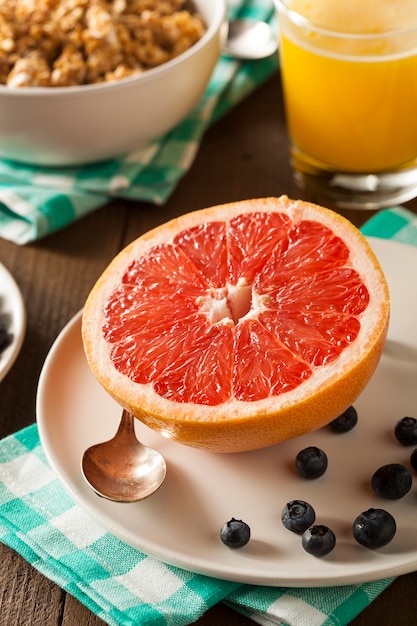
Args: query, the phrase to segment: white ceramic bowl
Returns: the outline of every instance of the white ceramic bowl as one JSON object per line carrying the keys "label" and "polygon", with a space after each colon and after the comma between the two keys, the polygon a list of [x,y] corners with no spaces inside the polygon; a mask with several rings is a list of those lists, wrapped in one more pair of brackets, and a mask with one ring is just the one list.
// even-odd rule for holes
{"label": "white ceramic bowl", "polygon": [[224,0],[195,0],[195,5],[207,24],[207,31],[197,43],[181,55],[170,61],[137,76],[106,83],[73,87],[44,88],[36,87],[14,89],[0,84],[0,157],[33,164],[58,166],[82,164],[111,158],[141,147],[170,130],[185,118],[203,94],[219,57],[223,40],[226,8]]}

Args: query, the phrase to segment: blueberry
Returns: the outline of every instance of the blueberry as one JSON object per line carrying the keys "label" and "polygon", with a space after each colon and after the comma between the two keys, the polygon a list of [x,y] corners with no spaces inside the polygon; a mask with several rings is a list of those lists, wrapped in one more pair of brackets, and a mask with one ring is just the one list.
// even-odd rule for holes
{"label": "blueberry", "polygon": [[6,349],[11,342],[12,337],[11,336],[8,332],[6,326],[2,323],[4,322],[0,322],[0,352]]}
{"label": "blueberry", "polygon": [[295,462],[296,468],[300,476],[307,479],[315,479],[320,477],[326,472],[328,464],[327,456],[324,451],[319,448],[314,446],[310,446],[302,450],[297,454]]}
{"label": "blueberry", "polygon": [[410,463],[412,468],[417,472],[417,448],[415,449],[414,449],[410,456]]}
{"label": "blueberry", "polygon": [[372,508],[362,513],[354,520],[352,528],[353,536],[358,543],[370,549],[374,549],[379,548],[389,543],[395,535],[396,531],[396,523],[394,517],[388,512],[382,509],[377,509]]}
{"label": "blueberry", "polygon": [[349,406],[344,412],[331,422],[329,424],[330,429],[334,432],[339,434],[347,432],[351,430],[356,426],[358,419],[358,415],[356,410],[353,406]]}
{"label": "blueberry", "polygon": [[283,509],[281,515],[281,519],[284,526],[289,530],[298,534],[302,534],[307,528],[314,524],[315,518],[315,512],[312,506],[307,502],[300,500],[295,500],[286,504]]}
{"label": "blueberry", "polygon": [[408,417],[407,416],[399,420],[396,425],[394,431],[395,436],[400,443],[405,446],[417,444],[417,419],[412,417]]}
{"label": "blueberry", "polygon": [[324,525],[313,525],[304,532],[302,536],[302,546],[308,553],[319,557],[324,556],[331,552],[334,548],[336,543],[336,538],[334,533],[331,529]]}
{"label": "blueberry", "polygon": [[233,518],[223,525],[220,531],[220,537],[222,542],[227,546],[231,548],[237,548],[242,547],[247,544],[250,538],[250,527],[246,523],[241,520],[237,520]]}
{"label": "blueberry", "polygon": [[412,483],[412,477],[410,471],[402,465],[397,463],[392,463],[380,467],[374,474],[371,480],[371,484],[374,491],[379,497],[392,500],[402,498],[411,489]]}

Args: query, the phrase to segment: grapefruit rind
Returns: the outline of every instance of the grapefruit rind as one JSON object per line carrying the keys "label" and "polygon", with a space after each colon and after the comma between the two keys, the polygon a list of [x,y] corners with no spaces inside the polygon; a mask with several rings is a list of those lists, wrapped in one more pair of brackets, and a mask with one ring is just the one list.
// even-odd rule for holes
{"label": "grapefruit rind", "polygon": [[[186,214],[158,227],[139,237],[118,254],[95,284],[84,307],[82,330],[83,343],[89,366],[100,383],[117,402],[150,427],[165,436],[184,444],[217,452],[240,452],[270,446],[324,426],[335,418],[354,402],[369,382],[379,362],[387,335],[389,319],[389,298],[388,287],[378,262],[366,239],[349,221],[334,212],[310,203],[290,200],[285,196],[278,198],[256,199],[227,204]],[[119,284],[131,260],[139,258],[155,245],[170,242],[180,232],[207,221],[231,219],[235,215],[254,212],[278,211],[286,213],[293,220],[316,220],[327,226],[347,244],[351,252],[350,263],[359,273],[371,296],[367,309],[360,319],[361,325],[359,334],[353,343],[343,350],[336,362],[329,366],[316,368],[312,377],[294,389],[280,395],[250,402],[234,400],[215,406],[176,402],[158,395],[151,384],[136,384],[112,366],[109,345],[101,333],[104,304]]]}

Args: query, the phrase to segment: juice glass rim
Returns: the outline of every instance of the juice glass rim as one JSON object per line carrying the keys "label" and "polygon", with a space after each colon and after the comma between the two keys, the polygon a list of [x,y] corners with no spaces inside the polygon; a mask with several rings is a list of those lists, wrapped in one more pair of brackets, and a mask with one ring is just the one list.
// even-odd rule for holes
{"label": "juice glass rim", "polygon": [[283,11],[296,26],[309,29],[315,33],[329,37],[350,39],[355,40],[369,40],[381,38],[381,36],[388,37],[397,37],[401,35],[417,32],[417,23],[412,26],[390,30],[383,30],[376,32],[369,32],[357,33],[347,32],[340,30],[333,30],[323,27],[301,14],[295,10],[290,8],[285,0],[274,0],[275,7],[278,12]]}

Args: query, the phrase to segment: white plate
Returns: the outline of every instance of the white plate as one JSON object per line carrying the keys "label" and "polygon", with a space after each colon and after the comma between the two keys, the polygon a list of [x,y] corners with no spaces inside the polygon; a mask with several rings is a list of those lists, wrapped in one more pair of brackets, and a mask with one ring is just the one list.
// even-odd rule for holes
{"label": "white plate", "polygon": [[[39,383],[37,413],[41,439],[50,462],[73,497],[106,528],[133,546],[168,563],[193,571],[235,581],[275,586],[319,586],[357,583],[412,571],[417,568],[417,476],[411,492],[400,501],[384,501],[373,495],[369,483],[372,474],[380,465],[391,462],[408,463],[410,449],[400,446],[393,438],[394,423],[405,415],[417,415],[417,326],[414,319],[417,306],[416,272],[417,268],[417,248],[379,239],[370,239],[389,280],[392,298],[392,319],[386,348],[376,374],[356,405],[360,421],[355,430],[343,435],[336,435],[325,429],[268,449],[248,453],[219,455],[186,447],[163,438],[141,424],[136,425],[138,436],[146,443],[158,449],[167,459],[167,478],[160,490],[147,500],[132,504],[113,503],[96,496],[81,477],[80,460],[87,446],[114,435],[121,411],[102,389],[89,370],[84,355],[80,335],[80,315],[73,319],[57,339],[45,363]],[[319,559],[309,555],[302,549],[300,537],[283,528],[280,518],[282,507],[291,499],[305,499],[315,507],[318,522],[331,526],[337,535],[337,546],[329,556]],[[397,535],[389,545],[377,551],[370,551],[358,545],[351,536],[351,526],[355,516],[370,507],[386,508],[395,516],[398,526]],[[308,445],[318,445],[327,452],[330,461],[327,473],[316,481],[304,481],[294,473],[294,460],[297,452]],[[251,526],[252,538],[244,549],[229,550],[219,540],[220,526],[232,517],[245,520]]]}
{"label": "white plate", "polygon": [[17,357],[22,345],[24,337],[26,324],[26,317],[24,303],[19,289],[15,281],[7,269],[0,263],[0,318],[6,325],[7,331],[11,335],[12,339],[9,345],[4,350],[0,351],[0,381],[5,377]]}

